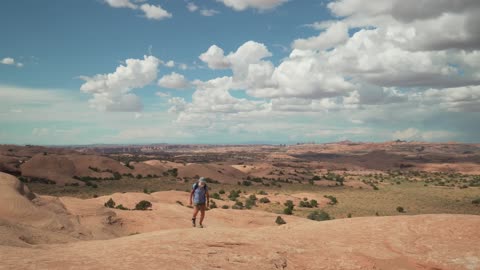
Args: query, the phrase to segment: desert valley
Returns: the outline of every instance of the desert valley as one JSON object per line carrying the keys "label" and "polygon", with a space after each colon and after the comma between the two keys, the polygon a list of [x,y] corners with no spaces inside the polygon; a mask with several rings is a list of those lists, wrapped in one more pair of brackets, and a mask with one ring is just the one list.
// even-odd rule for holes
{"label": "desert valley", "polygon": [[[265,145],[109,145],[54,147],[4,145],[0,147],[0,247],[0,269],[170,269],[246,269],[254,267],[261,269],[480,269],[480,145],[451,143],[427,143],[396,141],[383,143],[356,143],[345,141],[331,144]],[[189,191],[200,176],[206,177],[211,200],[203,229],[192,228],[190,219],[192,210],[188,203]]]}

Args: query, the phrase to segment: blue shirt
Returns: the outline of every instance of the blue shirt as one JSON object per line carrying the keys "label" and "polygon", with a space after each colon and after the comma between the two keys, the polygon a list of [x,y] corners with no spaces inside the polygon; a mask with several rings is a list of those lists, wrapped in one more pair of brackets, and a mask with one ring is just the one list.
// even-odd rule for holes
{"label": "blue shirt", "polygon": [[[194,194],[193,199],[194,203],[206,203],[206,193],[208,190],[208,186],[202,187],[198,185],[199,186],[195,189],[194,190]],[[192,187],[195,188],[195,185]]]}

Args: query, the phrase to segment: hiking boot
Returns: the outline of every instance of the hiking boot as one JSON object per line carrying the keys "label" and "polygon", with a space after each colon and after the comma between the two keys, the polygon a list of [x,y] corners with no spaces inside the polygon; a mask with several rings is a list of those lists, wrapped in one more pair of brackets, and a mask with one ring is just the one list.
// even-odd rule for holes
{"label": "hiking boot", "polygon": [[202,224],[201,225],[200,223],[199,228],[204,228]]}
{"label": "hiking boot", "polygon": [[193,227],[196,227],[196,219],[194,218],[192,218],[192,223]]}

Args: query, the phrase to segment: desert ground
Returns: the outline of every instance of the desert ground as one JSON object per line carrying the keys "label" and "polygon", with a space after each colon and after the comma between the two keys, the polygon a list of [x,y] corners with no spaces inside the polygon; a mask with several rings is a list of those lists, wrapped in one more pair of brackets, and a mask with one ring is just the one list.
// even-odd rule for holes
{"label": "desert ground", "polygon": [[[446,143],[440,144],[396,141],[381,143],[361,143],[343,142],[327,144],[214,146],[210,145],[147,145],[117,146],[113,145],[54,147],[2,145],[0,149],[0,263],[0,269],[250,269],[374,269],[480,269],[480,146],[473,144]],[[211,201],[203,229],[192,227],[188,198],[192,185],[200,176],[207,177]],[[143,201],[150,203],[144,208],[137,206]]]}

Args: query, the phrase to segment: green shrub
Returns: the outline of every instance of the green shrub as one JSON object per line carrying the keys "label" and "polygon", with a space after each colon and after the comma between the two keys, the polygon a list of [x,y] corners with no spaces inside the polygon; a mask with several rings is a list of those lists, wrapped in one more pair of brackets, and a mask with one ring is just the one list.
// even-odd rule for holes
{"label": "green shrub", "polygon": [[260,199],[259,202],[262,203],[270,203],[270,200],[266,197],[264,197]]}
{"label": "green shrub", "polygon": [[268,195],[267,192],[266,192],[262,190],[261,190],[257,193],[260,195]]}
{"label": "green shrub", "polygon": [[124,210],[129,210],[129,209],[125,207],[121,204],[120,204],[114,208],[117,208],[115,209]]}
{"label": "green shrub", "polygon": [[472,200],[472,204],[480,205],[480,196],[479,198]]}
{"label": "green shrub", "polygon": [[172,168],[174,169],[169,169],[167,172],[167,174],[169,174],[174,177],[177,177],[178,175],[178,169],[176,168]]}
{"label": "green shrub", "polygon": [[215,202],[216,201],[210,200],[209,208],[212,209],[217,208],[217,206]]}
{"label": "green shrub", "polygon": [[234,190],[230,191],[230,193],[228,197],[231,201],[236,201],[237,199],[240,195],[241,191],[239,190]]}
{"label": "green shrub", "polygon": [[286,206],[290,208],[293,208],[294,206],[293,201],[292,200],[288,200],[283,204]]}
{"label": "green shrub", "polygon": [[322,210],[318,211],[315,211],[311,213],[307,216],[307,218],[312,220],[319,221],[329,220],[331,219],[330,215],[326,212]]}
{"label": "green shrub", "polygon": [[245,203],[245,207],[248,209],[250,209],[254,206],[256,206],[256,200],[255,200],[250,197],[250,198],[247,199]]}
{"label": "green shrub", "polygon": [[120,173],[116,172],[114,172],[113,175],[113,179],[116,180],[120,180],[122,177]]}
{"label": "green shrub", "polygon": [[289,207],[287,207],[283,210],[284,214],[288,215],[292,215],[293,213],[293,208]]}
{"label": "green shrub", "polygon": [[225,192],[222,188],[219,192],[219,194],[225,194]]}
{"label": "green shrub", "polygon": [[280,216],[277,216],[276,220],[275,221],[276,224],[281,225],[286,224],[285,220]]}
{"label": "green shrub", "polygon": [[205,177],[205,181],[208,183],[220,184],[219,183],[221,182],[218,181],[207,177],[206,179]]}
{"label": "green shrub", "polygon": [[136,210],[146,210],[151,207],[152,207],[152,206],[151,202],[144,200],[140,201],[135,207]]}
{"label": "green shrub", "polygon": [[400,213],[404,213],[405,211],[403,207],[399,206],[395,209]]}
{"label": "green shrub", "polygon": [[318,207],[318,202],[316,200],[312,199],[311,201],[310,199],[310,205],[315,208],[316,207]]}
{"label": "green shrub", "polygon": [[326,195],[323,197],[330,199],[330,200],[329,204],[332,205],[334,205],[338,203],[338,200],[336,199],[337,198],[331,195]]}
{"label": "green shrub", "polygon": [[229,206],[228,205],[224,205],[223,204],[222,209],[229,209]]}
{"label": "green shrub", "polygon": [[145,194],[150,194],[147,188],[144,188],[143,191]]}
{"label": "green shrub", "polygon": [[213,199],[221,200],[221,198],[219,194],[217,193],[213,193],[212,196]]}
{"label": "green shrub", "polygon": [[110,208],[114,208],[116,204],[111,197],[104,205],[106,207]]}
{"label": "green shrub", "polygon": [[352,218],[352,214],[350,212],[347,216],[347,218]]}
{"label": "green shrub", "polygon": [[242,183],[242,185],[247,186],[251,186],[252,184],[252,182],[247,180],[244,180]]}
{"label": "green shrub", "polygon": [[244,208],[244,206],[242,202],[238,201],[236,201],[236,202],[232,207],[232,209],[236,209],[240,210]]}

